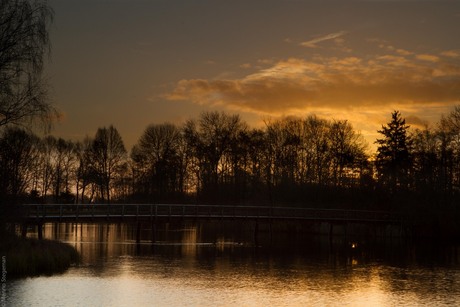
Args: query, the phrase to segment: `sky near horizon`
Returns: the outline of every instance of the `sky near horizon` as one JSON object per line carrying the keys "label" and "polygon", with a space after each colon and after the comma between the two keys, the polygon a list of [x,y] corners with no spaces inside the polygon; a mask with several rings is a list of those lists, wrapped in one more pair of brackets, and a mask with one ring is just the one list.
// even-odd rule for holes
{"label": "sky near horizon", "polygon": [[315,114],[326,119],[347,119],[371,144],[378,136],[377,130],[388,121],[393,110],[399,110],[413,128],[436,123],[442,114],[448,114],[460,100],[460,1],[450,0],[263,0],[48,0],[55,13],[55,19],[51,29],[52,53],[45,72],[51,86],[51,98],[63,115],[60,123],[56,124],[53,134],[64,138],[77,140],[94,135],[98,127],[113,125],[118,129],[129,151],[149,124],[166,122],[181,123],[190,118],[197,118],[202,111],[221,111],[240,114],[243,120],[256,127],[262,126],[264,119]]}

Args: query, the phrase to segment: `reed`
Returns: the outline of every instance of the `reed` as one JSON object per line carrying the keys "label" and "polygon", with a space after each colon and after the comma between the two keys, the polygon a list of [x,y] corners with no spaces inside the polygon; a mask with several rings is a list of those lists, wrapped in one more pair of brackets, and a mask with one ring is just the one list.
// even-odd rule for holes
{"label": "reed", "polygon": [[72,246],[58,241],[46,240],[40,240],[28,238],[23,238],[13,235],[7,235],[4,239],[1,247],[2,254],[6,256],[8,277],[19,277],[45,275],[50,275],[56,273],[61,273],[68,269],[71,265],[79,263],[79,254]]}

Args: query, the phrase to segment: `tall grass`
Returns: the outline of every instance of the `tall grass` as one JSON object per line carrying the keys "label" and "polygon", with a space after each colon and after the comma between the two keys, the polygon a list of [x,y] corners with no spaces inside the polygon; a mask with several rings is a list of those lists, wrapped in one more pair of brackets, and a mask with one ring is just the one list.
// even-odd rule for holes
{"label": "tall grass", "polygon": [[71,264],[75,264],[79,262],[79,253],[71,246],[62,242],[47,240],[40,240],[28,238],[23,238],[10,234],[3,237],[1,247],[2,255],[6,255],[6,260],[8,277],[18,277],[44,275],[50,275],[54,273],[59,273],[63,272],[69,268]]}

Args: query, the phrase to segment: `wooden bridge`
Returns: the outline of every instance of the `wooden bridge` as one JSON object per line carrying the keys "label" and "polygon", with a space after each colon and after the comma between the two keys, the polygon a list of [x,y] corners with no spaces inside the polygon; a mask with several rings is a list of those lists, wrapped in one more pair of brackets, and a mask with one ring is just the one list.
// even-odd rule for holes
{"label": "wooden bridge", "polygon": [[25,237],[27,230],[27,225],[38,225],[38,238],[43,238],[43,224],[52,222],[83,223],[136,223],[136,243],[140,242],[142,225],[149,223],[151,227],[152,242],[155,242],[155,231],[157,223],[172,222],[199,222],[212,220],[217,221],[234,221],[238,223],[248,221],[254,223],[254,243],[258,245],[257,235],[259,231],[259,224],[268,224],[271,237],[271,224],[278,222],[315,223],[328,223],[330,228],[330,235],[332,235],[333,224],[365,223],[375,227],[391,225],[404,226],[408,221],[407,217],[402,214],[380,211],[328,209],[293,207],[261,206],[224,205],[166,204],[30,204],[22,206],[22,233]]}
{"label": "wooden bridge", "polygon": [[281,221],[342,222],[367,223],[400,224],[406,220],[402,214],[379,211],[327,209],[292,207],[225,205],[163,204],[44,204],[29,204],[23,206],[27,223],[66,222],[107,222],[160,221],[189,220],[193,221],[206,220],[234,220]]}

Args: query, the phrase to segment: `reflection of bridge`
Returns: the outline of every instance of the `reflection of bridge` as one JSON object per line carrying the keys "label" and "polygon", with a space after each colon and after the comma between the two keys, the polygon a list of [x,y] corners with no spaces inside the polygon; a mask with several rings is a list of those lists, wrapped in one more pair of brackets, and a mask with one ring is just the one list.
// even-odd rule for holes
{"label": "reflection of bridge", "polygon": [[137,224],[136,242],[140,242],[141,224],[150,223],[152,231],[152,242],[155,242],[155,229],[157,223],[172,222],[198,222],[211,220],[220,221],[226,220],[238,222],[250,221],[255,222],[254,237],[256,243],[259,223],[268,223],[271,237],[271,224],[277,222],[326,223],[330,224],[330,232],[331,236],[334,223],[346,225],[350,223],[375,225],[376,226],[398,225],[403,226],[407,220],[402,214],[379,211],[307,208],[295,207],[216,205],[170,204],[39,204],[23,205],[23,235],[25,236],[28,224],[38,225],[38,237],[42,239],[42,224],[52,222],[105,223],[133,223]]}
{"label": "reflection of bridge", "polygon": [[329,209],[290,207],[256,206],[206,205],[180,204],[53,204],[35,205],[24,205],[26,218],[29,223],[58,222],[87,222],[108,221],[112,222],[186,220],[207,220],[211,219],[230,220],[249,220],[272,221],[277,220],[292,221],[341,222],[397,224],[403,223],[403,216],[396,213],[377,211]]}

